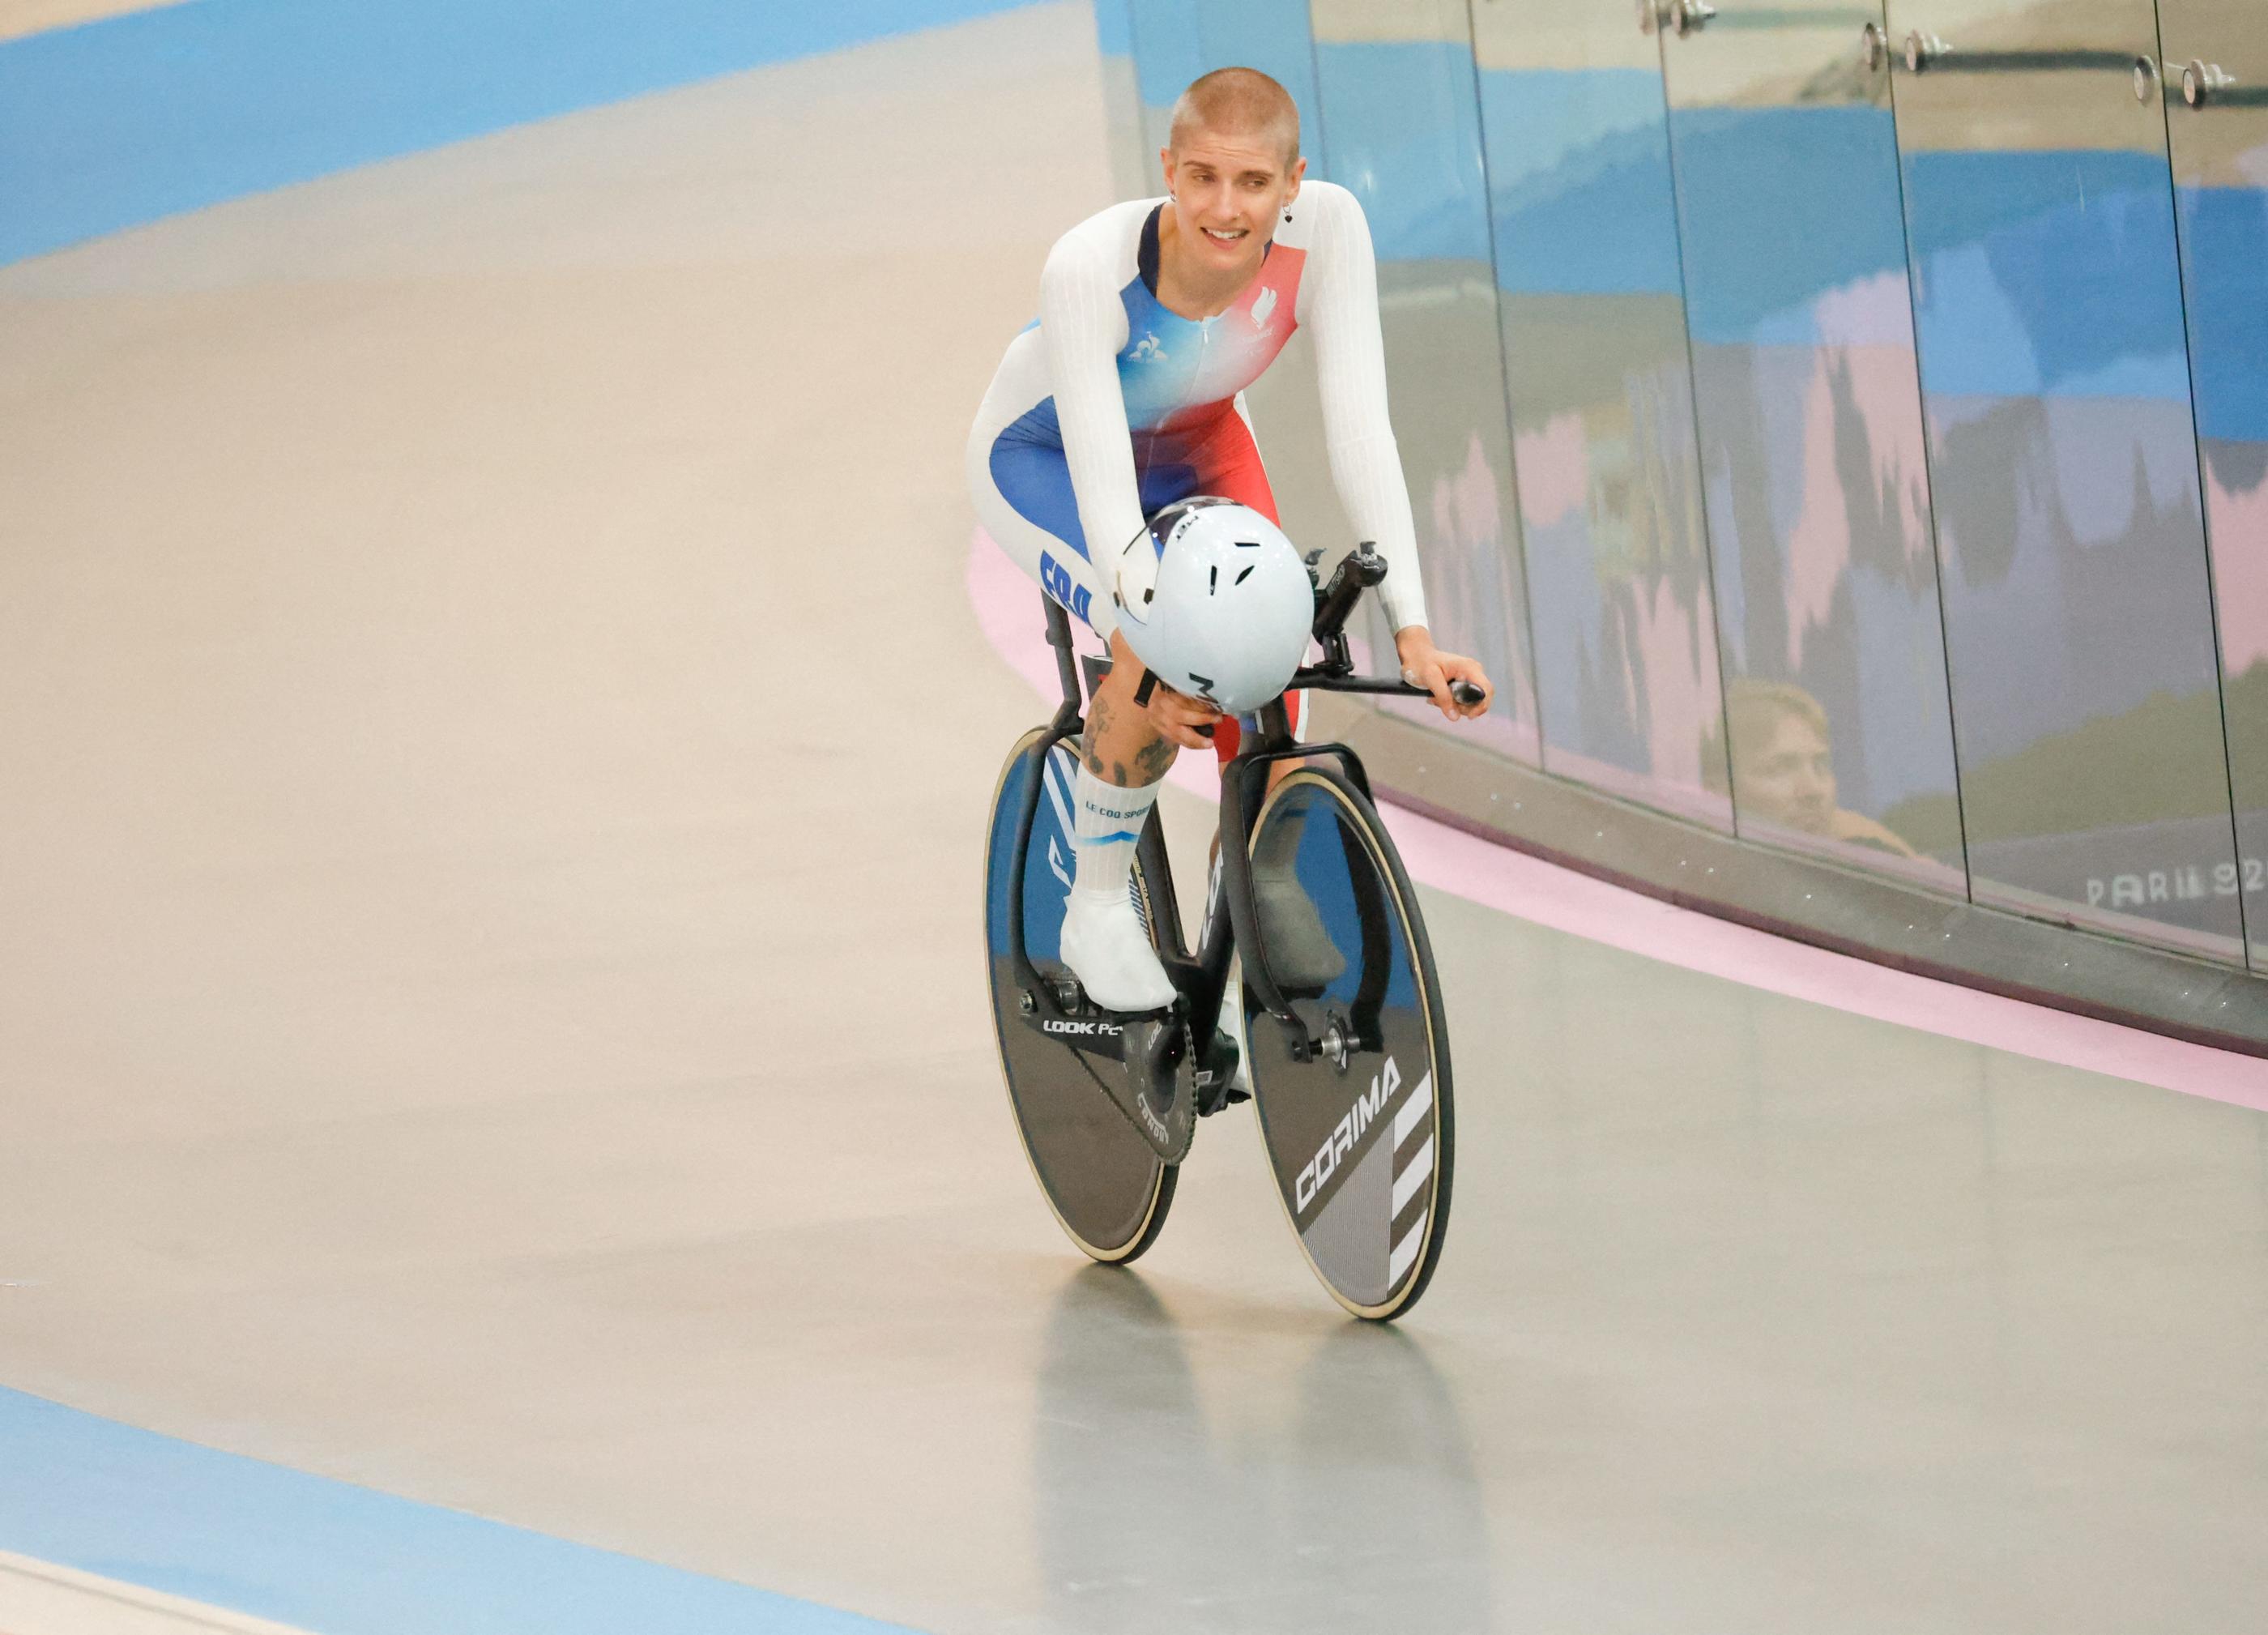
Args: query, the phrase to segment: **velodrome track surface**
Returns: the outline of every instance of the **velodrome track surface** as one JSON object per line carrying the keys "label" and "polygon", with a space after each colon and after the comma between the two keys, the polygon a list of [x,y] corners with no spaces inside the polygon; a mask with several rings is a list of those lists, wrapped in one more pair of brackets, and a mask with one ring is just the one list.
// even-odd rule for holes
{"label": "velodrome track surface", "polygon": [[[1461,1166],[1450,1249],[1427,1301],[1397,1333],[1344,1322],[1304,1268],[1241,1114],[1205,1126],[1163,1240],[1131,1274],[1082,1268],[1037,1197],[1005,1117],[976,945],[980,837],[1000,755],[1039,710],[971,604],[961,436],[1055,233],[1110,196],[1086,10],[1057,5],[649,97],[204,210],[0,271],[0,1549],[311,1629],[569,1629],[543,1597],[574,1585],[596,1627],[848,1629],[828,1608],[925,1631],[2234,1631],[2255,1627],[2268,1521],[2268,1128],[2259,1112],[1742,984],[1427,889],[1457,1047]],[[361,1506],[353,1534],[217,1563],[180,1511],[298,1526],[331,1504]],[[92,1592],[27,1617],[18,1583],[8,1635],[96,1630]],[[1204,808],[1175,793],[1167,818],[1195,846]],[[389,1548],[423,1563],[379,1587]]]}

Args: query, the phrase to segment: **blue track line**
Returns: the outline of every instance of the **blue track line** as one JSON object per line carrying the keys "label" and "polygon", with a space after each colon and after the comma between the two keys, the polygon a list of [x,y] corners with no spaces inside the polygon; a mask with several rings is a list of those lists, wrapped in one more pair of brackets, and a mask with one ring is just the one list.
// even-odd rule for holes
{"label": "blue track line", "polygon": [[0,1549],[327,1635],[902,1635],[900,1626],[179,1440],[0,1387]]}
{"label": "blue track line", "polygon": [[0,265],[173,214],[548,117],[747,69],[1020,8],[1029,0],[195,0],[0,42]]}

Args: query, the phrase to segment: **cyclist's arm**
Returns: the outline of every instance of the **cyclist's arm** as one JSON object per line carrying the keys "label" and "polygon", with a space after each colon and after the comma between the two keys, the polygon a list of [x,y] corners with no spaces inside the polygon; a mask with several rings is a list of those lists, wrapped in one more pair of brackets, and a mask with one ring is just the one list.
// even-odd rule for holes
{"label": "cyclist's arm", "polygon": [[[1145,528],[1116,355],[1126,341],[1126,313],[1102,251],[1074,234],[1059,240],[1047,260],[1041,279],[1040,322],[1068,470],[1089,556],[1107,588],[1116,552]],[[1115,609],[1106,605],[1094,608],[1088,616],[1096,632],[1107,637],[1116,622]]]}
{"label": "cyclist's arm", "polygon": [[1414,517],[1388,411],[1387,381],[1372,239],[1359,203],[1341,188],[1317,187],[1310,208],[1316,211],[1308,268],[1314,288],[1305,291],[1300,322],[1314,335],[1329,462],[1338,497],[1359,538],[1373,541],[1390,570],[1379,592],[1395,630],[1428,622],[1417,554]]}

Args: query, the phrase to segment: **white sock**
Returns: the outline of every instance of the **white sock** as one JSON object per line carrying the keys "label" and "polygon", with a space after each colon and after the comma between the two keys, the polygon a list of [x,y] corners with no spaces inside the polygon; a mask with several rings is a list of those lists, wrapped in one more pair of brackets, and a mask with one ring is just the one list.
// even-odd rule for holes
{"label": "white sock", "polygon": [[1123,789],[1096,777],[1082,761],[1076,777],[1073,847],[1076,861],[1072,889],[1075,894],[1099,898],[1127,898],[1137,841],[1157,798],[1159,784]]}
{"label": "white sock", "polygon": [[1066,905],[1061,953],[1093,1002],[1107,1011],[1131,1013],[1164,1008],[1176,997],[1130,895],[1130,878],[1139,835],[1156,799],[1157,784],[1127,790],[1104,782],[1082,765],[1077,777],[1073,842],[1076,870]]}

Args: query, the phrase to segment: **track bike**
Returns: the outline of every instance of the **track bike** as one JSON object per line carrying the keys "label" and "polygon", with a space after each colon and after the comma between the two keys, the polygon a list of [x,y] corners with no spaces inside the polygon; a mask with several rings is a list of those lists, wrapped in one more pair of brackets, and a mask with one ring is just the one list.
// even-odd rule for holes
{"label": "track bike", "polygon": [[[1343,744],[1297,742],[1281,698],[1263,709],[1222,771],[1217,848],[1195,950],[1185,942],[1158,812],[1152,809],[1138,843],[1129,891],[1178,996],[1167,1010],[1123,1014],[1094,1006],[1059,957],[1058,936],[1072,876],[1072,803],[1083,704],[1108,672],[1108,659],[1075,656],[1064,609],[1042,595],[1064,698],[1050,722],[1027,733],[1009,754],[996,791],[988,843],[985,895],[987,959],[1002,1067],[1021,1142],[1045,1199],[1078,1248],[1100,1263],[1130,1263],[1158,1239],[1198,1122],[1248,1098],[1237,1073],[1241,1057],[1278,1194],[1309,1264],[1343,1307],[1366,1320],[1396,1318],[1422,1295],[1436,1267],[1450,1210],[1454,1126],[1449,1039],[1432,957],[1417,898],[1353,751]],[[1364,544],[1317,587],[1314,635],[1322,656],[1293,675],[1292,689],[1428,696],[1404,681],[1357,674],[1344,630],[1361,595],[1384,579],[1388,563]],[[1459,702],[1479,703],[1480,690],[1458,682]]]}

